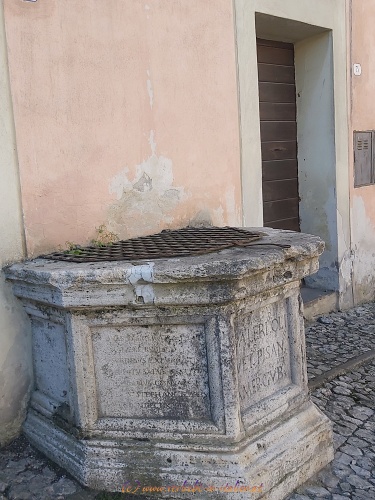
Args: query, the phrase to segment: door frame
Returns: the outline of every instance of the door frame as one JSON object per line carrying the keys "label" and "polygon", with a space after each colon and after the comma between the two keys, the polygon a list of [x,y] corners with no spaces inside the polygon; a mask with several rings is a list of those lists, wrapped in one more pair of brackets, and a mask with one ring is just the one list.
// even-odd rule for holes
{"label": "door frame", "polygon": [[[301,231],[320,236],[326,243],[326,248],[320,260],[320,271],[308,280],[310,286],[340,292],[340,307],[350,307],[353,302],[351,277],[349,181],[346,49],[345,39],[334,42],[333,33],[340,28],[332,22],[332,28],[303,22],[295,19],[296,11],[300,9],[303,17],[304,0],[299,0],[299,8],[291,9],[290,18],[270,15],[269,0],[262,0],[262,8],[268,9],[268,13],[256,12],[254,5],[260,2],[245,0],[234,0],[237,55],[240,133],[241,137],[241,165],[244,226],[263,226],[262,177],[259,122],[258,83],[257,72],[256,37],[295,43],[297,106],[297,125]],[[289,10],[283,2],[283,16]],[[296,3],[291,1],[287,5],[291,7]],[[322,88],[324,96],[320,100]]]}

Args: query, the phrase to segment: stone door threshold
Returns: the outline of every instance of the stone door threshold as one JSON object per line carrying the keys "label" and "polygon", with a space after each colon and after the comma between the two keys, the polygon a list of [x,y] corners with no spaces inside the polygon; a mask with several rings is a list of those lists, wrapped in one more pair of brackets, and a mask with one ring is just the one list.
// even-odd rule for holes
{"label": "stone door threshold", "polygon": [[310,321],[321,315],[327,314],[337,310],[337,294],[336,292],[312,288],[305,286],[301,286],[301,294],[304,305],[304,318],[309,321]]}

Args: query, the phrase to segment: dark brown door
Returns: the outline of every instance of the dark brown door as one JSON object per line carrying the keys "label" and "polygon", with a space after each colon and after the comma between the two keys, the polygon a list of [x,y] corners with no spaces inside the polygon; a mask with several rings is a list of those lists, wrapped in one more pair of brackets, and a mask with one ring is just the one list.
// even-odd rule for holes
{"label": "dark brown door", "polygon": [[264,226],[299,231],[299,205],[298,182],[296,106],[294,54],[294,45],[285,43],[258,39],[257,44],[259,91],[260,121],[262,156],[262,177]]}

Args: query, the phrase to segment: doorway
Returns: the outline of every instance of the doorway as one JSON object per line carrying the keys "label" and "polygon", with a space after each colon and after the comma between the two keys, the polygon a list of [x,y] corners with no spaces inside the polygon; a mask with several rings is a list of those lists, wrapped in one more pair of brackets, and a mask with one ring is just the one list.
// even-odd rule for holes
{"label": "doorway", "polygon": [[297,146],[296,101],[294,51],[294,44],[267,40],[257,39],[257,51],[260,125],[262,164],[263,218],[264,226],[273,228],[300,231],[298,177]]}

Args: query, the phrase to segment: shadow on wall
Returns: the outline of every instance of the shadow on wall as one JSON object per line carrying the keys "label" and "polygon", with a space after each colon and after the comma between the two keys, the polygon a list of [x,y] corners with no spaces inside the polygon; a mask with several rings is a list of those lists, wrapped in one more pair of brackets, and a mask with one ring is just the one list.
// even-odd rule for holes
{"label": "shadow on wall", "polygon": [[23,421],[26,415],[26,410],[30,394],[32,379],[32,362],[30,322],[19,301],[14,297],[10,285],[5,282],[4,275],[0,271],[0,423],[0,447],[4,446],[17,436],[20,432]]}

